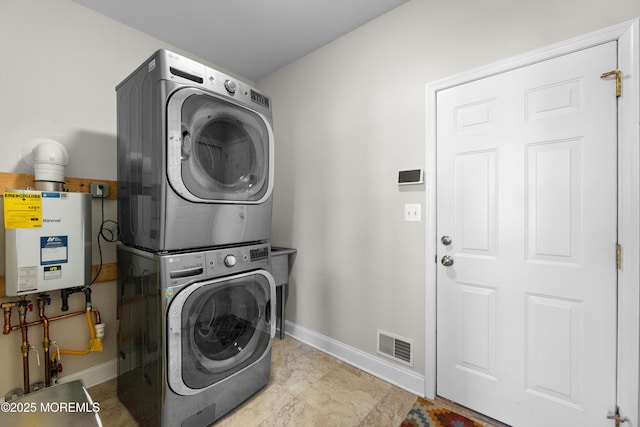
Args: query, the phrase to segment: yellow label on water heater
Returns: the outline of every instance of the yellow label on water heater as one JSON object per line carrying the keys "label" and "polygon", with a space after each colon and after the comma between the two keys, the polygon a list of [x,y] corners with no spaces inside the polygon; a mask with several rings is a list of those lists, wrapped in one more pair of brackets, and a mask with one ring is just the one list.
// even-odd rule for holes
{"label": "yellow label on water heater", "polygon": [[6,191],[4,194],[4,222],[5,228],[37,228],[42,227],[42,192],[14,191]]}

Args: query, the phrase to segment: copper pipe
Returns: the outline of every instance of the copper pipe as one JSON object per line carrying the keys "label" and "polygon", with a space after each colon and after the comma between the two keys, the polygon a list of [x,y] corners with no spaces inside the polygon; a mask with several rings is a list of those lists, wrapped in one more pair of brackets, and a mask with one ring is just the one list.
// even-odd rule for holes
{"label": "copper pipe", "polygon": [[[80,315],[84,315],[86,312],[86,310],[82,310],[80,311],[72,312],[48,318],[48,322],[51,322]],[[96,324],[101,323],[101,319],[99,311],[95,309],[90,310],[94,313],[96,320]],[[25,324],[29,327],[38,325],[42,324],[42,320],[37,320]],[[19,329],[22,327],[19,325],[14,325],[9,327],[10,331],[14,331]]]}
{"label": "copper pipe", "polygon": [[[26,314],[30,303],[23,298],[18,302],[3,303],[1,306],[4,313],[4,319],[3,334],[7,335],[11,332],[20,329],[22,334],[22,340],[21,351],[23,358],[23,378],[25,394],[30,393],[28,355],[30,348],[28,341],[28,328],[34,326],[42,324],[44,329],[43,345],[44,351],[44,357],[47,362],[45,368],[45,386],[50,386],[51,380],[50,370],[48,365],[50,349],[49,324],[51,322],[85,314],[87,310],[82,310],[70,313],[63,314],[49,318],[44,315],[44,300],[39,299],[39,315],[40,319],[32,322],[26,322]],[[19,324],[11,326],[11,308],[17,305],[19,308]],[[101,319],[100,312],[96,309],[89,310],[95,315],[96,324],[101,323]]]}
{"label": "copper pipe", "polygon": [[51,384],[51,375],[49,363],[49,349],[50,345],[49,332],[49,321],[45,315],[44,310],[46,301],[42,295],[38,302],[39,316],[43,326],[43,349],[45,364],[45,387],[49,387]]}
{"label": "copper pipe", "polygon": [[[29,327],[36,326],[42,324],[42,321],[40,320],[36,320],[38,321],[34,321],[26,323],[26,326]],[[17,330],[21,328],[20,324],[16,325],[10,326],[10,332],[16,331]],[[52,320],[50,319],[49,319],[50,321]]]}
{"label": "copper pipe", "polygon": [[22,334],[22,340],[21,351],[23,359],[23,385],[25,394],[28,394],[30,391],[29,378],[29,364],[28,357],[29,347],[27,330],[28,330],[26,319],[27,305],[26,301],[22,300],[19,304],[19,317],[20,327]]}

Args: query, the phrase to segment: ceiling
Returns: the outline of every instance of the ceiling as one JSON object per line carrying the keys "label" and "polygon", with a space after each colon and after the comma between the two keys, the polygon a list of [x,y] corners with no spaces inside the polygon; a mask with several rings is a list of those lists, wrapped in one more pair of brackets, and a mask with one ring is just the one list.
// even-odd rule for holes
{"label": "ceiling", "polygon": [[237,73],[255,81],[395,8],[409,0],[179,0],[74,0],[75,2],[177,47],[192,53],[230,71]]}

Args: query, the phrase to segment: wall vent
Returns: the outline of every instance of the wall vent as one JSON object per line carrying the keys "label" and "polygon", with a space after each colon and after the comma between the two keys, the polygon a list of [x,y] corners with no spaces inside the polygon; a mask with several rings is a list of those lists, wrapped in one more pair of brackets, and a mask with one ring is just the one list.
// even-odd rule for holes
{"label": "wall vent", "polygon": [[413,354],[412,349],[413,345],[413,341],[378,329],[378,353],[406,365],[413,367]]}

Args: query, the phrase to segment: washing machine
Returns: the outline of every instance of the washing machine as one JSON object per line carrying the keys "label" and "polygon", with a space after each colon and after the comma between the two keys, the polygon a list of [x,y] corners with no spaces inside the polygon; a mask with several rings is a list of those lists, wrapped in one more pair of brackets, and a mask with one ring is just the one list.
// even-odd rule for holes
{"label": "washing machine", "polygon": [[271,338],[275,335],[276,321],[275,301],[276,297],[275,282],[270,271],[270,248],[268,243],[195,252],[158,254],[118,244],[118,366],[117,391],[120,400],[142,426],[181,426],[186,427],[207,426],[222,417],[265,386],[269,380],[271,360]]}
{"label": "washing machine", "polygon": [[163,252],[266,241],[270,238],[272,203],[274,148],[274,138],[272,126],[272,107],[270,98],[239,80],[185,57],[166,50],[159,50],[117,86],[118,219],[122,241],[126,244],[154,252]]}

